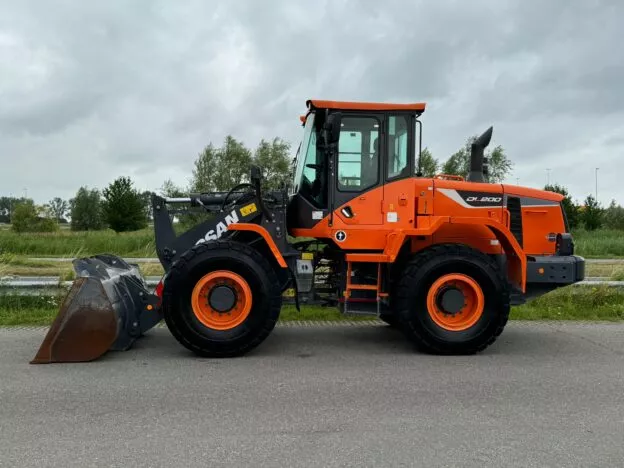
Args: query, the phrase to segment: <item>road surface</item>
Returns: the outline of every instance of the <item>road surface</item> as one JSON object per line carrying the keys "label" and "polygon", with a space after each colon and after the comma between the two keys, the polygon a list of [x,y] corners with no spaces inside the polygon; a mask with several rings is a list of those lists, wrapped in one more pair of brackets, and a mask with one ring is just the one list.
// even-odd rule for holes
{"label": "road surface", "polygon": [[28,366],[45,331],[0,329],[0,466],[234,466],[320,467],[335,466],[621,466],[624,455],[624,324],[552,323],[512,322],[495,345],[481,355],[466,357],[439,357],[416,354],[397,332],[381,325],[279,326],[263,345],[247,357],[229,360],[200,359],[190,354],[170,337],[166,329],[155,329],[127,353],[108,353],[102,360],[88,364]]}

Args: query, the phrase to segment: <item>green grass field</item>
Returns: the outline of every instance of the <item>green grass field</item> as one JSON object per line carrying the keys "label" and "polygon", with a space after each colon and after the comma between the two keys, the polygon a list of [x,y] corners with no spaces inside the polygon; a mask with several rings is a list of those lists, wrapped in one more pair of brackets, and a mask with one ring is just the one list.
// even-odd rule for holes
{"label": "green grass field", "polygon": [[55,233],[30,233],[18,234],[9,230],[0,230],[0,253],[6,253],[30,256],[53,256],[74,257],[105,253],[112,253],[123,256],[134,257],[155,257],[154,235],[152,229],[146,229],[140,231],[118,234],[110,230],[105,231],[77,232],[62,230]]}
{"label": "green grass field", "polygon": [[[525,305],[512,308],[511,320],[582,320],[617,321],[624,320],[624,289],[609,287],[569,287],[552,292]],[[56,315],[62,296],[18,296],[6,294],[0,294],[0,326],[31,325],[49,325]],[[293,305],[285,305],[280,316],[280,321],[315,320],[370,320],[374,317],[358,316],[346,316],[339,313],[336,309],[305,305],[299,313]]]}
{"label": "green grass field", "polygon": [[[58,256],[73,257],[105,253],[112,253],[123,256],[132,257],[155,257],[155,247],[152,228],[135,232],[118,234],[112,231],[74,232],[67,230],[61,230],[55,233],[46,233],[38,234],[32,233],[18,234],[6,229],[0,230],[0,254],[7,253],[28,256]],[[613,230],[600,230],[592,232],[580,230],[574,233],[577,254],[590,258],[624,258],[624,232]]]}
{"label": "green grass field", "polygon": [[620,258],[624,257],[624,231],[601,229],[602,230],[592,231],[579,230],[573,233],[575,245],[575,252],[579,255],[589,258]]}

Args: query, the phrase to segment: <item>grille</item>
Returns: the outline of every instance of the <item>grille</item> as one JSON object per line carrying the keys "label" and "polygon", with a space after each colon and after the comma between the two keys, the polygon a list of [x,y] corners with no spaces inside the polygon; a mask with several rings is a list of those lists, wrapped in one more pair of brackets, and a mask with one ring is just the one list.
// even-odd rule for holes
{"label": "grille", "polygon": [[516,239],[520,246],[523,246],[523,239],[522,216],[521,203],[520,198],[511,196],[507,198],[507,208],[510,214],[510,230]]}

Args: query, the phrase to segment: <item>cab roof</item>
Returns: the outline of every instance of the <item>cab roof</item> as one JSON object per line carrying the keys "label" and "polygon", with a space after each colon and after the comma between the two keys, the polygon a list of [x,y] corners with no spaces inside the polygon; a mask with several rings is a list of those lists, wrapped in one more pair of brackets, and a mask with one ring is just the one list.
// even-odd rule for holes
{"label": "cab roof", "polygon": [[316,108],[319,109],[356,110],[373,111],[414,111],[420,114],[425,111],[426,103],[408,103],[404,104],[388,103],[356,102],[336,101],[311,99],[306,102],[307,107],[311,110]]}

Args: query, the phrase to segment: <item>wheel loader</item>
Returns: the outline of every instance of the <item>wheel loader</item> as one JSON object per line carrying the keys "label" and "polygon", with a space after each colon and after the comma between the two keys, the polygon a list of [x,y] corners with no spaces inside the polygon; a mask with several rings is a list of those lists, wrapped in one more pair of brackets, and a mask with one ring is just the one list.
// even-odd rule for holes
{"label": "wheel loader", "polygon": [[[197,193],[181,198],[152,197],[156,253],[166,273],[154,291],[149,290],[136,267],[111,254],[75,260],[77,278],[32,363],[90,361],[110,350],[124,350],[163,318],[178,343],[200,356],[227,357],[243,355],[263,343],[278,321],[285,291],[294,290],[295,301],[304,296],[338,308],[343,314],[371,314],[399,329],[423,352],[439,354],[472,354],[483,350],[497,340],[508,320],[510,307],[584,279],[584,258],[576,256],[560,194],[517,186],[488,182],[488,165],[483,153],[493,135],[491,127],[471,144],[470,169],[466,178],[450,175],[423,177],[420,162],[424,103],[400,104],[308,100],[301,121],[304,134],[293,164],[292,185],[276,191],[263,191],[261,168],[251,167],[249,179],[225,192]],[[196,220],[192,228],[180,233],[179,219]]]}

